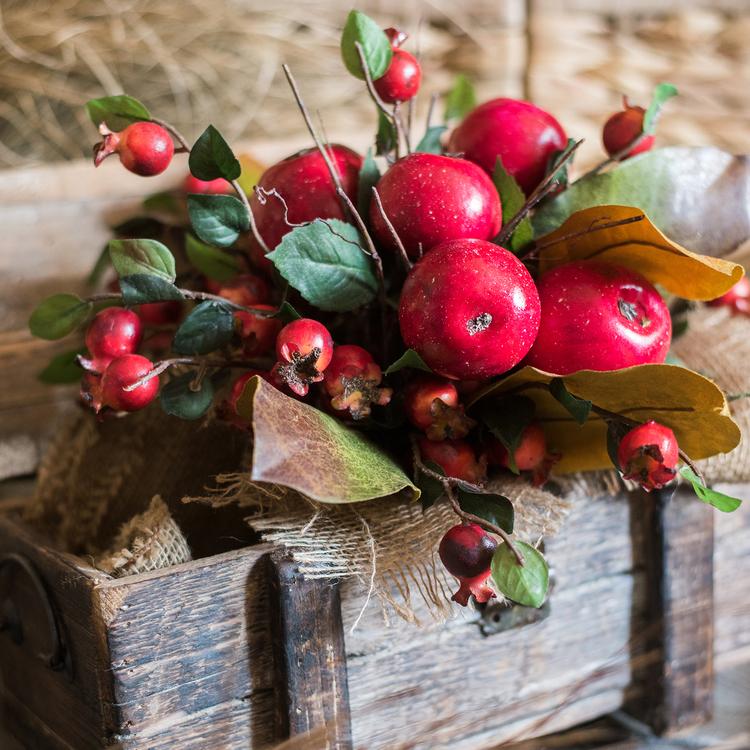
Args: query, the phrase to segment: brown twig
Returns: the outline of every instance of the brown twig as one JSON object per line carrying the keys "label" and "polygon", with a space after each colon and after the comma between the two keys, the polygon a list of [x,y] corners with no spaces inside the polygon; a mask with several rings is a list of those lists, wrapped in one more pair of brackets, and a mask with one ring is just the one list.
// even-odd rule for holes
{"label": "brown twig", "polygon": [[433,93],[430,98],[430,102],[428,108],[426,119],[426,131],[430,130],[433,115],[439,98],[439,93]]}
{"label": "brown twig", "polygon": [[454,487],[460,484],[469,488],[474,492],[481,495],[485,492],[484,488],[453,477],[447,477],[432,470],[423,463],[418,444],[413,434],[410,438],[411,442],[414,464],[417,471],[439,481],[443,486],[446,495],[455,513],[463,520],[477,524],[486,530],[497,535],[506,543],[513,553],[519,565],[523,566],[525,562],[524,557],[515,546],[509,534],[502,528],[478,516],[467,512],[462,509],[455,495]]}
{"label": "brown twig", "polygon": [[695,474],[703,485],[707,486],[704,475],[694,462],[690,458],[682,449],[679,449],[678,454],[680,458]]}
{"label": "brown twig", "polygon": [[409,129],[404,124],[401,112],[401,107],[399,102],[396,102],[393,107],[393,117],[394,123],[397,123],[397,132],[399,129],[403,137],[407,154],[411,154],[412,153]]}
{"label": "brown twig", "polygon": [[374,185],[372,188],[373,197],[379,212],[398,250],[407,272],[411,269],[413,264],[409,258],[405,248],[396,230],[385,211],[380,197],[376,187]]}
{"label": "brown twig", "polygon": [[191,381],[191,387],[198,379],[202,380],[209,368],[258,368],[259,362],[248,360],[213,360],[209,358],[189,357],[179,357],[163,360],[154,364],[153,368],[145,375],[133,383],[123,388],[124,391],[129,392],[134,390],[153,378],[158,376],[171,367],[181,365],[195,365],[200,368],[195,380]]}
{"label": "brown twig", "polygon": [[610,164],[621,161],[633,148],[637,147],[648,134],[642,131],[636,138],[627,145],[604,160],[575,180],[573,184],[592,176],[596,175]]}
{"label": "brown twig", "polygon": [[406,143],[402,122],[390,111],[377,92],[367,64],[365,55],[362,46],[359,42],[355,42],[355,46],[359,57],[368,92],[373,101],[385,116],[393,125],[396,131],[396,158],[400,157],[400,144],[403,139]]}
{"label": "brown twig", "polygon": [[565,149],[553,167],[545,177],[534,190],[516,214],[502,229],[495,241],[497,244],[504,245],[506,241],[510,238],[516,228],[529,212],[532,209],[543,199],[552,188],[552,184],[556,174],[572,157],[575,152],[583,142],[583,140],[579,140]]}

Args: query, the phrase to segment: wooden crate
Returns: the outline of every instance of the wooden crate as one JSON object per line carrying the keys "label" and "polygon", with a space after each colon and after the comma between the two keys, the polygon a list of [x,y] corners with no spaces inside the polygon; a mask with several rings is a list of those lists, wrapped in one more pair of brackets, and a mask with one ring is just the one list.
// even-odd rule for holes
{"label": "wooden crate", "polygon": [[[540,612],[523,608],[470,610],[443,624],[432,623],[423,611],[424,629],[399,620],[386,627],[379,607],[372,602],[354,630],[365,596],[358,586],[304,578],[269,545],[257,545],[213,555],[163,570],[113,580],[79,558],[55,550],[10,512],[0,516],[0,662],[5,725],[30,748],[86,750],[114,745],[133,750],[264,747],[273,741],[319,729],[335,748],[487,748],[564,729],[626,706],[664,732],[704,721],[711,713],[713,608],[712,603],[713,514],[690,497],[637,496],[591,499],[578,503],[562,533],[545,547],[557,580],[548,607]],[[165,499],[171,502],[173,487],[163,485]],[[311,747],[327,746],[320,734]]]}

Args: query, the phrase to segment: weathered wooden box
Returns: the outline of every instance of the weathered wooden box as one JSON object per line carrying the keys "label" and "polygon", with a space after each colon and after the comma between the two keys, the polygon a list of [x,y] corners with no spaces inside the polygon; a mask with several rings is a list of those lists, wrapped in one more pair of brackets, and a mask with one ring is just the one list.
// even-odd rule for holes
{"label": "weathered wooden box", "polygon": [[[713,668],[713,514],[705,505],[680,495],[591,498],[577,505],[560,535],[545,545],[557,580],[547,608],[541,612],[493,607],[469,611],[444,624],[429,623],[423,629],[397,619],[386,626],[379,606],[373,602],[356,628],[350,629],[363,604],[364,593],[354,585],[304,579],[268,545],[254,545],[153,572],[114,580],[73,555],[58,552],[7,511],[0,519],[0,664],[5,725],[29,747],[83,750],[113,746],[134,749],[262,748],[282,738],[314,730],[309,747],[364,748],[487,748],[569,727],[625,706],[664,732],[700,722],[710,716]],[[747,650],[747,583],[736,578],[729,605],[718,611],[724,659],[742,658]],[[740,542],[729,560],[717,555],[717,571],[736,565],[747,538],[735,524],[722,532]]]}

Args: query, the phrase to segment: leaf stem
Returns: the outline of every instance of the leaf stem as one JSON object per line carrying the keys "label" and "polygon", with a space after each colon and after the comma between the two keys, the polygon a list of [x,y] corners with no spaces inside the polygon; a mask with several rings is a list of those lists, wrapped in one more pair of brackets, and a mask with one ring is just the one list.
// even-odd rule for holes
{"label": "leaf stem", "polygon": [[409,258],[404,246],[396,230],[385,211],[380,197],[376,187],[374,185],[372,188],[373,197],[379,212],[390,233],[393,240],[396,245],[403,263],[407,271],[411,270],[413,264]]}
{"label": "leaf stem", "polygon": [[550,191],[556,174],[570,159],[583,142],[583,140],[579,140],[565,149],[550,171],[529,196],[523,205],[507,224],[502,228],[495,241],[498,245],[504,245],[509,239],[519,224],[526,216]]}
{"label": "leaf stem", "polygon": [[632,149],[638,146],[648,134],[642,131],[636,138],[624,147],[604,160],[575,180],[573,185],[585,179],[593,176],[597,174],[609,165],[613,163],[621,161]]}

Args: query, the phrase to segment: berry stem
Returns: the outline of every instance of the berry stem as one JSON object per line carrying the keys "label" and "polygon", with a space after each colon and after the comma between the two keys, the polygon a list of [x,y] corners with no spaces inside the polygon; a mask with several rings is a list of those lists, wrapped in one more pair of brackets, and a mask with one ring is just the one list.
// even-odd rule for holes
{"label": "berry stem", "polygon": [[523,566],[525,561],[523,556],[513,543],[512,538],[504,529],[478,516],[467,512],[462,509],[455,494],[455,486],[459,484],[469,488],[478,494],[484,493],[484,488],[454,477],[447,477],[432,470],[423,463],[416,438],[413,434],[410,438],[415,469],[419,472],[440,482],[443,486],[446,495],[454,511],[462,520],[478,524],[486,530],[497,535],[506,543],[513,553],[519,565]]}
{"label": "berry stem", "polygon": [[703,485],[707,486],[704,475],[694,462],[690,458],[682,449],[678,449],[678,454],[680,458],[695,474]]}
{"label": "berry stem", "polygon": [[376,91],[374,85],[366,60],[363,48],[359,42],[355,42],[355,46],[360,59],[360,62],[365,79],[368,92],[372,100],[381,111],[393,125],[396,131],[396,159],[400,158],[400,149],[401,141],[407,142],[400,116],[397,118],[395,112],[391,112]]}
{"label": "berry stem", "polygon": [[431,94],[431,95],[426,118],[426,132],[430,129],[433,116],[440,95],[436,93]]}
{"label": "berry stem", "polygon": [[401,106],[400,102],[396,102],[393,107],[392,115],[394,123],[398,123],[397,131],[399,128],[403,137],[406,148],[407,154],[412,154],[409,130],[404,124],[401,111]]}
{"label": "berry stem", "polygon": [[604,160],[575,180],[573,184],[589,177],[594,176],[611,164],[622,160],[633,148],[637,147],[648,134],[642,131],[637,137],[624,147]]}
{"label": "berry stem", "polygon": [[511,236],[516,228],[525,217],[550,191],[557,171],[569,161],[583,142],[582,138],[565,149],[553,167],[538,186],[534,190],[519,210],[501,230],[495,241],[499,245],[504,245]]}
{"label": "berry stem", "polygon": [[407,271],[411,269],[413,265],[410,260],[403,244],[396,230],[385,211],[380,197],[376,187],[373,186],[372,191],[375,202],[380,214],[394,241],[398,249],[402,261]]}
{"label": "berry stem", "polygon": [[198,389],[209,368],[244,368],[257,369],[259,365],[258,361],[244,360],[214,360],[210,358],[188,357],[179,357],[163,360],[154,364],[153,368],[144,376],[130,385],[124,387],[123,390],[127,392],[133,391],[148,381],[164,372],[171,367],[178,365],[193,365],[200,368],[196,375],[196,379],[191,382],[191,390],[196,382]]}

